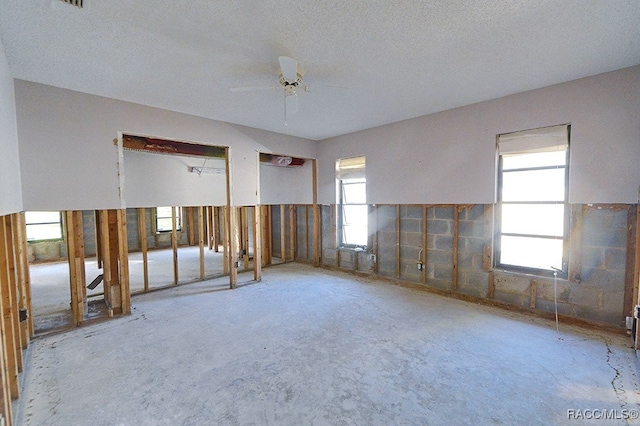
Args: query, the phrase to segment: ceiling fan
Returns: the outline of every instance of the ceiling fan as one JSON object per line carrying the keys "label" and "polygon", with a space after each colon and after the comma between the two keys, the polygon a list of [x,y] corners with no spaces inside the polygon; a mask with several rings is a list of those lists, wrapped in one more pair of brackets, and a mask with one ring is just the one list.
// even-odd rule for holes
{"label": "ceiling fan", "polygon": [[294,113],[298,111],[298,106],[297,91],[302,90],[309,93],[309,86],[302,82],[303,75],[295,59],[285,56],[279,56],[280,71],[279,80],[280,86],[259,86],[237,87],[229,88],[233,92],[242,92],[263,90],[270,89],[276,89],[283,90],[285,126],[287,123],[287,113]]}

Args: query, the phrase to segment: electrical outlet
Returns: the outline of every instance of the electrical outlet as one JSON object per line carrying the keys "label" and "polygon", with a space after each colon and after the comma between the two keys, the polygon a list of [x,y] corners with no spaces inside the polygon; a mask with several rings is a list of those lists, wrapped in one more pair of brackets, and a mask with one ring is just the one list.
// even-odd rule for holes
{"label": "electrical outlet", "polygon": [[376,255],[374,254],[370,254],[369,256],[369,260],[373,262],[374,264],[376,261]]}
{"label": "electrical outlet", "polygon": [[424,266],[425,265],[421,262],[423,261],[418,261],[417,264],[417,269],[420,271],[422,271]]}

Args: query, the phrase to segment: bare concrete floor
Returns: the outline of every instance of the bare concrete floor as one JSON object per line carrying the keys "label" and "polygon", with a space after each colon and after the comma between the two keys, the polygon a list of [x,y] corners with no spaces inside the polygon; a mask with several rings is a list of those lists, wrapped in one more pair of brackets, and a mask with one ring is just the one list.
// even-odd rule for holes
{"label": "bare concrete floor", "polygon": [[[628,338],[561,325],[558,334],[553,322],[445,298],[416,290],[296,264],[284,264],[264,270],[263,282],[228,290],[226,277],[134,297],[133,315],[37,339],[31,344],[22,395],[16,408],[17,425],[324,425],[583,424],[582,420],[568,419],[569,410],[611,410],[620,418],[604,424],[627,424],[633,421],[621,417],[640,408],[640,400],[637,359]],[[251,279],[247,274],[240,275],[241,281]]]}

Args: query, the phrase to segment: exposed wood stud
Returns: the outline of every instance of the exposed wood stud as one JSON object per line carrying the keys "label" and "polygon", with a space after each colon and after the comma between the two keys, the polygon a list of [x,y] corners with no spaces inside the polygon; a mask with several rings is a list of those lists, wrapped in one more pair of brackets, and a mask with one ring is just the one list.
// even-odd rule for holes
{"label": "exposed wood stud", "polygon": [[458,207],[454,205],[453,208],[453,254],[452,277],[452,290],[457,292],[458,286],[458,249],[459,241],[458,243],[459,225],[459,213],[460,211]]}
{"label": "exposed wood stud", "polygon": [[571,215],[571,220],[569,236],[569,254],[568,277],[568,281],[579,283],[581,279],[580,275],[581,273],[582,243],[583,224],[585,211],[587,211],[583,206],[579,206],[572,206]]}
{"label": "exposed wood stud", "polygon": [[128,247],[126,217],[126,209],[117,210],[116,218],[117,216],[118,244],[119,272],[120,298],[121,303],[120,308],[120,313],[124,315],[130,314],[131,310],[130,288],[129,275]]}
{"label": "exposed wood stud", "polygon": [[205,275],[204,249],[205,233],[205,224],[204,215],[205,207],[200,206],[197,207],[198,225],[198,241],[199,247],[200,279],[204,281]]}
{"label": "exposed wood stud", "polygon": [[375,227],[373,237],[373,253],[375,259],[373,263],[373,270],[374,274],[378,274],[378,269],[379,259],[378,252],[379,238],[378,234],[379,224],[379,216],[378,205],[374,205],[374,221]]}
{"label": "exposed wood stud", "polygon": [[489,271],[488,282],[488,298],[490,299],[494,299],[495,295],[495,275],[493,271]]}
{"label": "exposed wood stud", "polygon": [[261,216],[262,218],[261,206],[258,205],[253,207],[253,217],[254,221],[253,226],[253,252],[254,280],[259,282],[261,279],[262,264],[261,260],[262,258],[261,247],[262,235],[262,231]]}
{"label": "exposed wood stud", "polygon": [[484,211],[483,215],[484,223],[484,239],[485,243],[483,247],[483,262],[482,266],[484,271],[488,272],[492,270],[493,264],[493,238],[494,216],[494,206],[490,204],[488,205],[484,205]]}
{"label": "exposed wood stud", "polygon": [[177,286],[179,281],[178,258],[178,247],[176,223],[177,220],[176,207],[172,205],[171,210],[172,223],[171,234],[171,243],[173,254],[173,284]]}
{"label": "exposed wood stud", "polygon": [[[304,233],[305,257],[306,261],[311,259],[309,242],[310,242],[309,236],[310,232],[309,231],[310,229],[308,225],[309,220],[309,216],[308,212],[309,210],[309,206],[303,204],[303,209]],[[311,226],[311,230],[313,229]]]}
{"label": "exposed wood stud", "polygon": [[[5,264],[6,266],[6,244],[3,232],[3,217],[0,217],[0,312],[3,312],[0,316],[0,371],[1,377],[0,396],[1,400],[0,409],[1,413],[9,424],[12,419],[11,392],[11,379],[13,370],[9,366],[9,359],[11,346],[8,341],[9,333],[7,327],[11,325],[11,321],[5,321],[5,296],[8,279],[6,275]],[[17,382],[17,368],[15,371],[16,384]]]}
{"label": "exposed wood stud", "polygon": [[[269,206],[259,206],[258,209],[260,213],[261,235],[260,241],[261,243],[261,253],[262,257],[261,266],[265,266],[271,264],[271,249],[272,245],[271,240],[272,237],[270,229],[270,225],[271,219],[269,213],[270,209]],[[254,259],[256,256],[254,253]]]}
{"label": "exposed wood stud", "polygon": [[[105,285],[105,300],[108,301],[109,315],[118,314],[122,314],[121,285],[120,280],[119,263],[120,259],[119,252],[119,244],[118,237],[119,233],[118,226],[118,210],[108,210],[106,223],[107,231],[103,236],[108,245],[107,250],[109,252],[108,257],[110,276],[110,280],[109,285]],[[103,279],[103,284],[106,282]],[[107,258],[105,255],[105,262]]]}
{"label": "exposed wood stud", "polygon": [[9,276],[8,257],[9,250],[13,251],[13,247],[7,247],[5,215],[0,218],[0,279],[1,307],[3,320],[2,329],[6,366],[6,372],[8,380],[9,399],[14,399],[19,397],[18,366],[17,357],[21,350],[17,345],[19,331],[17,325],[14,320],[13,310],[15,309],[12,302],[11,281]]}
{"label": "exposed wood stud", "polygon": [[148,251],[146,234],[146,209],[144,208],[137,209],[138,213],[138,225],[139,243],[140,245],[143,263],[143,291],[148,293],[149,287],[148,258]]}
{"label": "exposed wood stud", "polygon": [[69,270],[71,303],[73,323],[76,327],[83,322],[88,310],[86,294],[86,287],[84,243],[82,215],[82,211],[65,211],[65,223]]}
{"label": "exposed wood stud", "polygon": [[[207,242],[209,250],[212,250],[215,246],[214,241],[215,237],[215,233],[213,228],[214,226],[214,215],[216,208],[212,206],[207,206],[206,209],[207,233]],[[216,251],[217,253],[217,246]]]}
{"label": "exposed wood stud", "polygon": [[16,257],[14,230],[15,224],[13,216],[6,216],[5,218],[7,245],[7,269],[9,272],[9,285],[11,288],[11,300],[13,319],[16,329],[15,339],[16,351],[16,361],[18,365],[18,372],[22,372],[23,368],[22,351],[23,344],[22,341],[22,327],[20,323],[20,302],[17,260]]}
{"label": "exposed wood stud", "polygon": [[229,207],[229,219],[228,223],[229,229],[229,262],[230,288],[234,290],[237,286],[238,258],[239,235],[238,228],[238,222],[237,218],[238,214],[238,207]]}
{"label": "exposed wood stud", "polygon": [[330,247],[333,249],[337,249],[337,216],[336,214],[337,206],[329,205],[330,221]]}
{"label": "exposed wood stud", "polygon": [[400,237],[401,221],[400,217],[401,211],[400,205],[396,205],[396,226],[395,224],[396,232],[396,278],[400,279],[401,275],[401,239]]}
{"label": "exposed wood stud", "polygon": [[95,228],[96,253],[97,269],[103,269],[102,246],[102,236],[100,224],[100,215],[99,210],[95,210],[94,213]]}
{"label": "exposed wood stud", "polygon": [[286,218],[285,213],[285,208],[286,206],[282,204],[280,207],[280,257],[282,262],[286,262],[286,226],[285,222]]}
{"label": "exposed wood stud", "polygon": [[[636,230],[635,237],[635,259],[633,268],[634,272],[633,300],[636,305],[640,305],[640,291],[639,287],[640,281],[640,207],[636,206],[635,226]],[[636,350],[640,349],[640,324],[636,322],[636,327],[634,339],[635,343],[634,347]]]}
{"label": "exposed wood stud", "polygon": [[22,321],[21,326],[23,337],[23,349],[27,349],[30,338],[33,336],[33,324],[31,300],[30,277],[28,259],[28,254],[26,238],[26,225],[24,212],[14,214],[15,221],[15,225],[14,229],[16,238],[16,255],[18,263],[18,269],[20,301],[19,308],[27,311],[27,321]]}
{"label": "exposed wood stud", "polygon": [[289,205],[289,225],[290,229],[289,230],[290,238],[289,242],[290,260],[295,262],[296,244],[296,235],[297,231],[296,214],[296,205]]}
{"label": "exposed wood stud", "polygon": [[422,264],[421,277],[421,281],[423,284],[427,282],[427,241],[428,243],[427,236],[427,215],[428,213],[426,205],[422,205],[422,253],[421,260]]}
{"label": "exposed wood stud", "polygon": [[222,209],[222,215],[223,223],[221,231],[222,233],[223,257],[223,274],[229,274],[229,247],[228,228],[229,230],[228,224],[228,220],[229,213],[228,215],[229,208],[225,206]]}
{"label": "exposed wood stud", "polygon": [[530,308],[534,308],[536,307],[537,289],[537,279],[536,281],[535,279],[531,281],[530,294]]}
{"label": "exposed wood stud", "polygon": [[243,249],[244,269],[248,269],[250,262],[249,250],[250,234],[250,229],[253,223],[253,219],[249,217],[249,211],[250,207],[245,207],[241,210],[243,210],[243,219],[244,227],[243,232],[244,238],[243,245]]}
{"label": "exposed wood stud", "polygon": [[317,191],[317,159],[312,159],[312,184],[313,198],[312,196],[313,204],[313,226],[314,230],[313,235],[314,259],[313,264],[316,268],[320,266],[321,258],[321,248],[320,215]]}
{"label": "exposed wood stud", "polygon": [[185,211],[187,218],[187,223],[188,243],[191,247],[195,245],[195,236],[194,213],[194,208],[190,207],[185,207]]}
{"label": "exposed wood stud", "polygon": [[633,317],[634,301],[636,283],[634,282],[636,263],[635,265],[637,247],[636,246],[637,233],[638,231],[637,226],[638,206],[637,204],[630,207],[627,214],[627,244],[625,270],[625,282],[623,302],[623,311],[625,316]]}

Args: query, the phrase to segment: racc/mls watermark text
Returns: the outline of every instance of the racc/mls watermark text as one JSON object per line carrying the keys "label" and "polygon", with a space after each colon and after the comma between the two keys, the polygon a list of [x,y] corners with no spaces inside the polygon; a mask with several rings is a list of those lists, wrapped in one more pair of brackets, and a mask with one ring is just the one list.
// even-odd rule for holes
{"label": "racc/mls watermark text", "polygon": [[567,419],[572,420],[632,420],[640,418],[640,411],[637,409],[567,409]]}

